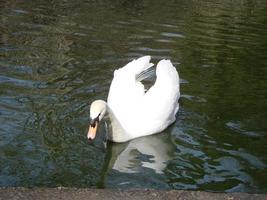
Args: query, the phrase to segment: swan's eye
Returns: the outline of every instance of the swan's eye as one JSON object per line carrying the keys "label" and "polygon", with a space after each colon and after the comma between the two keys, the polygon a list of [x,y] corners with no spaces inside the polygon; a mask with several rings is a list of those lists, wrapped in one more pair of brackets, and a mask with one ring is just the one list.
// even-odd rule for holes
{"label": "swan's eye", "polygon": [[91,120],[90,125],[90,126],[94,128],[96,126],[96,122],[92,122]]}
{"label": "swan's eye", "polygon": [[94,128],[95,127],[97,122],[98,122],[98,119],[97,118],[92,120],[91,119],[90,126]]}
{"label": "swan's eye", "polygon": [[94,128],[94,127],[97,125],[95,124],[99,122],[99,118],[100,114],[96,117],[97,118],[91,119],[90,124],[90,126]]}

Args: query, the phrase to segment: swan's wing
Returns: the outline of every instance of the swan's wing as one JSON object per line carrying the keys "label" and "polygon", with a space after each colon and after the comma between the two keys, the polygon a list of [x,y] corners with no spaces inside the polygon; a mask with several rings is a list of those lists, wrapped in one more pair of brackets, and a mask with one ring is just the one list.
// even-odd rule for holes
{"label": "swan's wing", "polygon": [[155,67],[151,67],[146,70],[142,72],[138,75],[136,77],[136,82],[139,84],[143,84],[145,89],[145,93],[155,82],[156,78],[156,69]]}
{"label": "swan's wing", "polygon": [[151,56],[143,56],[128,63],[128,64],[121,68],[115,71],[115,73],[122,72],[132,76],[137,76],[144,71],[153,66],[153,65],[151,62],[150,64]]}
{"label": "swan's wing", "polygon": [[180,90],[179,77],[178,73],[176,69],[172,64],[170,60],[162,60],[157,64],[156,71],[156,80],[154,85],[150,88],[146,94],[148,96],[153,96],[153,98],[156,98],[157,94],[158,96],[162,96],[164,93],[168,97],[170,98],[175,97],[175,99],[179,98],[180,96]]}
{"label": "swan's wing", "polygon": [[157,64],[156,71],[156,80],[154,85],[148,90],[144,96],[144,100],[142,106],[142,110],[146,110],[147,116],[143,115],[145,119],[150,119],[152,125],[152,122],[158,123],[158,127],[161,122],[162,124],[162,129],[171,123],[175,120],[175,115],[178,110],[178,99],[180,98],[180,94],[179,77],[178,73],[176,69],[172,64],[170,60],[162,60]]}
{"label": "swan's wing", "polygon": [[111,84],[108,97],[108,104],[116,117],[125,128],[135,134],[134,138],[139,136],[137,135],[145,135],[162,131],[175,120],[175,115],[178,110],[177,104],[180,96],[179,83],[179,77],[176,69],[169,60],[161,60],[158,64],[156,70],[156,80],[154,85],[145,93],[144,85],[138,79],[138,75],[152,66],[150,62],[150,56],[145,56],[131,62],[122,68],[119,69],[114,72],[114,77]]}
{"label": "swan's wing", "polygon": [[157,79],[155,85],[155,87],[162,86],[160,87],[164,86],[167,88],[172,89],[170,90],[174,89],[174,91],[179,92],[179,77],[178,73],[176,69],[172,64],[170,60],[162,60],[157,64],[156,73]]}
{"label": "swan's wing", "polygon": [[141,72],[141,73],[136,76],[136,81],[139,82],[143,81],[143,80],[151,78],[156,76],[156,72],[155,68],[151,67],[147,69],[146,70]]}
{"label": "swan's wing", "polygon": [[138,59],[132,61],[123,67],[119,69],[114,71],[114,75],[110,88],[108,98],[108,103],[111,108],[116,111],[116,114],[118,113],[117,111],[120,110],[125,109],[125,107],[131,105],[132,102],[139,101],[137,100],[145,94],[144,85],[139,81],[144,78],[144,73],[141,73],[147,70],[154,65],[150,62],[151,57],[149,56],[145,56]]}

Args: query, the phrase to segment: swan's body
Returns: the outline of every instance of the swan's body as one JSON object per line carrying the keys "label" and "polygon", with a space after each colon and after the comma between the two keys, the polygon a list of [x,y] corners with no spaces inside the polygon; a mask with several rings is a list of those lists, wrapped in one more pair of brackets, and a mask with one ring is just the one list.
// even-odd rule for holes
{"label": "swan's body", "polygon": [[[139,137],[154,134],[162,131],[175,121],[175,116],[179,108],[178,100],[180,96],[179,87],[179,77],[177,71],[169,60],[162,60],[157,64],[156,73],[157,78],[154,85],[145,93],[144,85],[137,79],[138,75],[154,65],[150,63],[150,56],[145,56],[131,62],[114,72],[114,77],[110,87],[107,104],[103,100],[98,100],[92,103],[90,111],[90,115],[92,119],[96,119],[98,117],[99,122],[102,118],[103,113],[107,110],[111,121],[112,131],[108,138],[115,142],[124,142]],[[90,129],[88,133],[88,138],[90,138]]]}

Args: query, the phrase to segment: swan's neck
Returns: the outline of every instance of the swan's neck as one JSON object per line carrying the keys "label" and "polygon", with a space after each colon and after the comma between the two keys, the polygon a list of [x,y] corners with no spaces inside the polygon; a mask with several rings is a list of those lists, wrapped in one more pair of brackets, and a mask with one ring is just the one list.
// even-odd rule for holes
{"label": "swan's neck", "polygon": [[132,138],[124,129],[116,116],[110,107],[107,104],[109,118],[111,123],[111,129],[112,131],[108,133],[108,136],[109,140],[116,142],[124,142],[130,140]]}

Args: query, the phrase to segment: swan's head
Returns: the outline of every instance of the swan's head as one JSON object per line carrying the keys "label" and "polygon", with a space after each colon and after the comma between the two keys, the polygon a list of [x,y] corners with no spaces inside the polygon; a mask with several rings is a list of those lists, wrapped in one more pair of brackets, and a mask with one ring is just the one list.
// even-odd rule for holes
{"label": "swan's head", "polygon": [[106,102],[102,100],[97,100],[93,102],[92,103],[90,107],[90,124],[88,132],[87,137],[89,140],[93,140],[95,138],[97,130],[99,123],[102,119],[104,116],[106,112],[107,106],[106,107]]}

